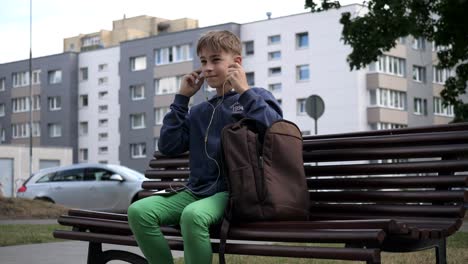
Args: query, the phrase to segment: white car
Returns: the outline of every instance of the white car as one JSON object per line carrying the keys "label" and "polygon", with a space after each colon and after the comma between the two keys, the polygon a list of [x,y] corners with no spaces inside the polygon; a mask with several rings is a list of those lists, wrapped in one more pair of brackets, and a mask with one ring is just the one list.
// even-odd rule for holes
{"label": "white car", "polygon": [[126,167],[118,165],[102,164],[76,164],[68,166],[43,169],[32,175],[17,191],[17,197],[22,198],[39,199],[63,205],[70,208],[76,208],[112,212],[126,212],[129,205],[137,199],[138,192],[142,190],[141,185],[143,181],[148,180],[143,174]]}

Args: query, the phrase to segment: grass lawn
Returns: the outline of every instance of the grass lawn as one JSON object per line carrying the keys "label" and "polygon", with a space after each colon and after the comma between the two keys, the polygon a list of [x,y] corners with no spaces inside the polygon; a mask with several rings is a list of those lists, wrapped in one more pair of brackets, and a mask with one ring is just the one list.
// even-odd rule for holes
{"label": "grass lawn", "polygon": [[9,224],[7,225],[0,225],[0,246],[6,246],[26,244],[39,243],[51,242],[62,241],[57,239],[52,236],[52,232],[56,229],[71,229],[55,224],[52,225],[48,224],[35,225],[23,224]]}

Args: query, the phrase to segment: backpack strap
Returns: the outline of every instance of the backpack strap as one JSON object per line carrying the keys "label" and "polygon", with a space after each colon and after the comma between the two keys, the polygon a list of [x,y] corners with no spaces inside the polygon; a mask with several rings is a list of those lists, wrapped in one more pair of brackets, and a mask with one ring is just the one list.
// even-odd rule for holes
{"label": "backpack strap", "polygon": [[228,219],[225,216],[221,225],[220,234],[219,252],[219,264],[225,264],[225,254],[227,237],[229,232],[230,223]]}

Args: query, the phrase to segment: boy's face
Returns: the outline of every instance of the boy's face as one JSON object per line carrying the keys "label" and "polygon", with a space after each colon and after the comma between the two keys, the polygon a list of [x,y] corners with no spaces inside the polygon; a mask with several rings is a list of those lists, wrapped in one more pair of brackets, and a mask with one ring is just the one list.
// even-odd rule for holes
{"label": "boy's face", "polygon": [[202,71],[209,86],[216,88],[222,88],[227,76],[229,66],[235,63],[240,63],[240,56],[222,50],[215,52],[208,48],[203,48],[200,52],[199,56],[202,67]]}

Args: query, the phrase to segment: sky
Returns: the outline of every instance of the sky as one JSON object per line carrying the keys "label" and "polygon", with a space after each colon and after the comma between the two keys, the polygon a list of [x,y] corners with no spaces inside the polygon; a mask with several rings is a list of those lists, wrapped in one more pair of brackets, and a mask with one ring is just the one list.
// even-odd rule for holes
{"label": "sky", "polygon": [[[169,19],[187,18],[198,19],[199,27],[203,27],[231,22],[238,23],[244,23],[267,19],[266,13],[271,12],[273,18],[295,14],[309,12],[310,9],[304,9],[305,0],[200,0],[196,1],[190,0],[98,0],[32,0],[32,53],[34,58],[63,52],[63,39],[68,37],[95,32],[102,30],[112,30],[112,21],[122,19],[124,15],[128,18],[136,16],[145,15]],[[29,59],[30,41],[30,0],[0,0],[0,34],[2,38],[0,42],[0,63]],[[342,0],[340,4],[360,3],[363,1]]]}

